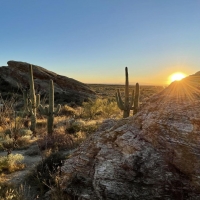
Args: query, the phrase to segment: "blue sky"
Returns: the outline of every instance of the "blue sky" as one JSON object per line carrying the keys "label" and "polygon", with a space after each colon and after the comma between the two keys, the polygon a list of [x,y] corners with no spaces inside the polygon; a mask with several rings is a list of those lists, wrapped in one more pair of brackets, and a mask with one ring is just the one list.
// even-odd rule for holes
{"label": "blue sky", "polygon": [[129,79],[131,83],[138,82],[142,84],[166,84],[169,75],[177,71],[180,71],[189,75],[194,73],[200,70],[200,0],[85,0],[0,0],[0,49],[0,66],[5,66],[8,60],[23,61],[42,66],[47,69],[66,76],[76,79],[85,83],[124,83],[124,68],[127,66],[129,70]]}

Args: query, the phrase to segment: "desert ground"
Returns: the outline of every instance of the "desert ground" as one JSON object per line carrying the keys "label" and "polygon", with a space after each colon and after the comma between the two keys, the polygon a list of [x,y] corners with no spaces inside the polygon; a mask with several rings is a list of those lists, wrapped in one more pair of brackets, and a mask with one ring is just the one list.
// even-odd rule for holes
{"label": "desert ground", "polygon": [[[0,138],[0,199],[43,199],[45,194],[49,191],[53,191],[53,199],[66,199],[71,197],[62,197],[60,189],[58,185],[59,179],[59,171],[62,166],[62,162],[70,157],[70,154],[77,148],[91,135],[99,128],[104,121],[111,118],[116,121],[122,119],[122,112],[117,106],[115,96],[116,90],[119,88],[123,96],[124,86],[120,85],[89,84],[88,86],[98,95],[95,101],[85,102],[82,106],[78,106],[73,102],[63,105],[59,114],[56,115],[54,121],[54,131],[51,137],[47,137],[46,124],[46,118],[39,113],[37,115],[38,120],[37,121],[36,135],[34,136],[30,130],[30,118],[23,112],[23,108],[19,111],[14,111],[14,106],[18,100],[14,99],[3,100],[7,109],[1,111]],[[164,86],[140,86],[140,106],[142,107],[149,98],[163,90]],[[130,91],[136,87],[134,86],[130,86]]]}

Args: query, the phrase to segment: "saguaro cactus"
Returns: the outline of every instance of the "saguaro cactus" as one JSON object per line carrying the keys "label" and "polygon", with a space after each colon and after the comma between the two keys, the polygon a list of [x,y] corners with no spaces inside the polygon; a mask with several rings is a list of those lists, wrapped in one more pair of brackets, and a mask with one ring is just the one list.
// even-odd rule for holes
{"label": "saguaro cactus", "polygon": [[[128,69],[126,66],[125,71],[125,100],[123,103],[119,89],[117,90],[116,94],[116,98],[117,104],[120,109],[124,111],[123,114],[123,118],[129,117],[130,113],[130,110],[134,110],[134,115],[138,110],[139,102],[139,85],[140,84],[136,83],[136,88],[135,97],[134,94],[134,90],[132,91],[131,100],[129,103],[129,86],[128,73]],[[134,106],[133,108],[133,104],[134,102]]]}
{"label": "saguaro cactus", "polygon": [[47,131],[50,136],[52,135],[53,131],[53,127],[54,115],[59,113],[58,112],[60,111],[61,105],[59,104],[56,109],[55,111],[54,108],[54,89],[53,80],[50,80],[49,85],[49,106],[42,107],[44,106],[41,105],[40,104],[39,109],[41,113],[42,114],[47,116]]}
{"label": "saguaro cactus", "polygon": [[133,110],[133,114],[136,114],[138,112],[139,104],[139,98],[140,92],[139,83],[136,83],[135,90],[134,105]]}
{"label": "saguaro cactus", "polygon": [[123,118],[125,118],[129,116],[130,115],[130,111],[132,107],[133,103],[134,95],[134,90],[133,90],[131,98],[131,102],[129,104],[129,86],[128,73],[128,69],[126,66],[125,71],[125,100],[123,103],[119,89],[117,90],[116,97],[117,104],[120,109],[124,111],[123,114]]}
{"label": "saguaro cactus", "polygon": [[34,86],[33,74],[32,65],[29,65],[29,82],[30,88],[30,92],[28,95],[28,91],[24,91],[23,94],[24,102],[26,111],[28,112],[31,117],[31,123],[30,130],[35,134],[37,118],[36,117],[36,111],[40,103],[40,96],[38,93],[36,96]]}

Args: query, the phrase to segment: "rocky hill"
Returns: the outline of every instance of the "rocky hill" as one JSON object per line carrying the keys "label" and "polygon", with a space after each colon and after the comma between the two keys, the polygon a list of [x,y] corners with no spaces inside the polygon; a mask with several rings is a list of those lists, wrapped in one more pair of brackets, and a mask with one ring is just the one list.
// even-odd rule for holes
{"label": "rocky hill", "polygon": [[64,164],[62,168],[62,189],[72,196],[78,199],[106,199],[125,200],[129,199],[140,200],[150,200],[154,199],[171,200],[185,200],[187,199],[196,200],[200,199],[200,92],[199,88],[200,78],[197,82],[197,76],[194,81],[191,77],[178,82],[173,83],[160,93],[153,96],[142,108],[136,115],[119,121],[109,120],[105,121],[102,127],[78,148]]}
{"label": "rocky hill", "polygon": [[[74,102],[80,104],[89,98],[95,98],[95,93],[86,85],[78,81],[55,73],[36,65],[32,65],[33,67],[33,73],[36,91],[37,90],[42,96],[48,93],[48,86],[50,78],[54,81],[55,93],[55,100],[57,103],[70,102]],[[0,67],[0,91],[3,95],[7,95],[8,91],[13,92],[13,91],[18,92],[24,88],[28,87],[28,67],[29,63],[24,62],[12,61],[7,61],[8,66],[4,66]]]}

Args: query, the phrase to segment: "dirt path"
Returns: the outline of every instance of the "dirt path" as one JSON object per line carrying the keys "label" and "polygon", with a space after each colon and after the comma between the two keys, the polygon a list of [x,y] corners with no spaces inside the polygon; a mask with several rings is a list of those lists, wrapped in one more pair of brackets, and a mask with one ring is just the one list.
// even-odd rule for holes
{"label": "dirt path", "polygon": [[[37,164],[41,161],[42,161],[42,157],[38,148],[37,144],[32,144],[28,149],[22,150],[14,150],[13,149],[12,154],[21,154],[24,156],[24,160],[21,162],[25,164],[25,168],[22,170],[18,171],[8,174],[4,174],[4,179],[7,183],[11,183],[17,186],[19,186],[23,181],[26,176],[30,171],[30,170],[34,169]],[[72,149],[74,150],[62,151],[60,152],[64,154],[64,155],[68,155],[66,154],[71,153],[76,149]],[[7,154],[7,152],[0,152],[0,156],[6,156]]]}

